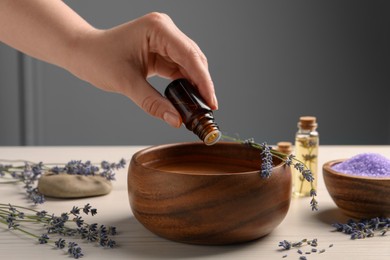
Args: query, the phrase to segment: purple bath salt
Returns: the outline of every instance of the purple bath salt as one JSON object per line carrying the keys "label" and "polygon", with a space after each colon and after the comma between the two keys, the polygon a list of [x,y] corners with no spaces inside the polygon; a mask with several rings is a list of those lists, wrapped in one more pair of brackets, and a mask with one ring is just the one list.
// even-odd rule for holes
{"label": "purple bath salt", "polygon": [[339,172],[359,176],[384,178],[390,177],[390,160],[382,155],[374,153],[363,153],[355,156],[341,163],[335,165],[331,168]]}

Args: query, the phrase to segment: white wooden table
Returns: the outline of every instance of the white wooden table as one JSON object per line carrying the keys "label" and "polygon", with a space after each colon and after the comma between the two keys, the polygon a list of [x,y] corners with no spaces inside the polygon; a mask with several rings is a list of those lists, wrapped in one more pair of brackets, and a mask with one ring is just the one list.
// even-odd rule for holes
{"label": "white wooden table", "polygon": [[[390,146],[321,146],[319,152],[319,166],[318,199],[320,208],[319,212],[312,212],[309,206],[309,198],[293,199],[288,213],[285,219],[270,235],[255,241],[238,245],[222,246],[200,246],[177,243],[158,237],[147,230],[133,217],[129,206],[127,190],[127,168],[117,172],[117,181],[113,182],[114,187],[112,192],[106,196],[82,199],[68,200],[59,200],[49,199],[42,205],[38,205],[37,209],[59,214],[69,210],[75,205],[82,206],[89,203],[98,209],[98,215],[84,219],[90,223],[97,222],[101,224],[116,226],[118,231],[116,238],[118,247],[114,249],[102,249],[85,242],[78,242],[83,249],[84,255],[83,259],[300,259],[296,249],[281,252],[278,247],[278,243],[283,240],[298,241],[304,238],[310,239],[318,238],[318,249],[327,249],[324,253],[306,255],[307,259],[373,259],[390,259],[390,234],[384,237],[376,237],[360,240],[350,240],[348,235],[333,231],[331,223],[348,220],[337,208],[328,194],[324,185],[321,168],[324,162],[340,158],[347,158],[362,152],[376,152],[390,158]],[[145,147],[137,146],[127,146],[107,147],[0,147],[0,159],[21,159],[38,162],[43,161],[47,163],[64,163],[74,159],[98,162],[102,160],[117,161],[122,158],[129,160],[134,153]],[[46,245],[40,245],[32,239],[14,231],[10,231],[4,225],[0,225],[0,259],[69,259],[67,255]],[[0,185],[0,203],[8,203],[26,206],[32,205],[26,201],[22,187],[15,185]],[[302,251],[307,251],[311,247],[304,247]],[[329,248],[330,243],[334,246]],[[281,257],[287,254],[286,258]]]}

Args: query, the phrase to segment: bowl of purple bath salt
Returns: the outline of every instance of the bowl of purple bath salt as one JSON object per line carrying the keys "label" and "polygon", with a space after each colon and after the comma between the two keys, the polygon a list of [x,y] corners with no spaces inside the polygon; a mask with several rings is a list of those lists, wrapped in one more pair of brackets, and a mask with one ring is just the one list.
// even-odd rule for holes
{"label": "bowl of purple bath salt", "polygon": [[323,164],[323,176],[327,190],[335,203],[346,215],[356,218],[390,217],[390,159],[375,153],[362,153],[347,159],[334,160]]}

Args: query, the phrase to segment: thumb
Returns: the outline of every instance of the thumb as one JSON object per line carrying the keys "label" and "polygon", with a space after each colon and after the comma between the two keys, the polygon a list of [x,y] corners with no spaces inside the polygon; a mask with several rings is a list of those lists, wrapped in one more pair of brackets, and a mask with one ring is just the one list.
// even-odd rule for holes
{"label": "thumb", "polygon": [[134,84],[129,92],[124,94],[127,96],[142,109],[149,114],[153,116],[161,119],[173,127],[179,128],[182,124],[182,120],[179,114],[169,100],[164,97],[144,79],[142,78],[134,82]]}

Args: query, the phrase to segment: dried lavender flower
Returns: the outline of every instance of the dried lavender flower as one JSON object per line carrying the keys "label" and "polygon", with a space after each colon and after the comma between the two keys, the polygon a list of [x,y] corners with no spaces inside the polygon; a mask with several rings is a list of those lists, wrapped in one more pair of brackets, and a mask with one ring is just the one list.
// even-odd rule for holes
{"label": "dried lavender flower", "polygon": [[[23,188],[25,189],[27,198],[35,204],[41,204],[45,202],[45,198],[44,195],[40,194],[36,187],[36,183],[44,172],[49,172],[52,174],[65,174],[89,176],[99,175],[111,181],[115,180],[115,171],[125,167],[127,163],[125,159],[121,159],[118,163],[110,163],[106,161],[101,162],[102,170],[97,166],[89,161],[72,160],[62,166],[52,166],[46,165],[42,162],[36,163],[25,161],[11,161],[15,164],[0,164],[0,177],[8,180],[0,183],[20,183],[24,184]],[[96,212],[91,212],[92,214],[96,214]],[[0,159],[0,161],[7,161]]]}
{"label": "dried lavender flower", "polygon": [[350,235],[350,239],[362,239],[375,236],[375,234],[380,234],[378,235],[384,236],[389,229],[390,225],[390,218],[380,217],[368,219],[362,219],[358,221],[352,220],[347,221],[345,224],[341,223],[335,223],[331,225],[336,229],[335,231],[341,232]]}
{"label": "dried lavender flower", "polygon": [[[95,215],[98,211],[88,203],[83,207],[79,208],[74,206],[69,212],[65,212],[57,216],[53,214],[49,214],[45,211],[38,211],[34,209],[7,204],[0,203],[0,224],[6,224],[10,230],[18,231],[37,239],[39,244],[49,244],[58,249],[66,250],[69,256],[77,259],[83,257],[82,248],[75,242],[67,242],[61,237],[56,240],[52,240],[49,236],[62,236],[71,237],[74,239],[82,239],[93,242],[102,247],[109,248],[114,248],[117,244],[111,237],[116,234],[116,228],[111,226],[107,228],[104,224],[99,226],[98,223],[88,224],[81,218],[80,213]],[[34,232],[38,232],[37,224],[39,224],[43,234],[35,236]],[[29,213],[21,211],[23,210],[28,211]]]}
{"label": "dried lavender flower", "polygon": [[318,245],[318,241],[316,238],[312,240],[310,244],[312,247],[317,247]]}
{"label": "dried lavender flower", "polygon": [[42,211],[36,212],[36,216],[40,219],[43,218],[47,215],[47,211],[43,210]]}
{"label": "dried lavender flower", "polygon": [[[319,239],[315,238],[311,240],[303,239],[300,241],[295,242],[291,242],[286,240],[279,242],[278,247],[282,247],[281,251],[289,250],[293,248],[298,248],[296,252],[300,255],[300,259],[305,259],[307,258],[303,254],[307,255],[317,253],[324,253],[326,249],[322,249],[318,251],[316,247],[318,246],[318,240]],[[303,252],[300,248],[304,246],[308,246],[308,245],[312,247],[310,250]],[[330,244],[329,247],[333,247],[333,244]],[[284,255],[283,258],[287,257],[287,255]]]}
{"label": "dried lavender flower", "polygon": [[292,154],[291,154],[287,156],[285,160],[285,164],[288,166],[291,166],[293,164],[293,160],[295,156]]}
{"label": "dried lavender flower", "polygon": [[273,167],[273,158],[271,152],[271,148],[265,142],[261,144],[260,145],[261,149],[261,153],[260,153],[262,161],[260,174],[262,178],[269,178],[271,175]]}
{"label": "dried lavender flower", "polygon": [[80,214],[80,208],[79,208],[75,206],[73,206],[72,211],[71,209],[70,213],[76,216]]}
{"label": "dried lavender flower", "polygon": [[55,240],[55,244],[57,248],[61,249],[65,248],[66,242],[63,238],[59,238],[56,242]]}
{"label": "dried lavender flower", "polygon": [[82,249],[79,247],[77,243],[73,242],[69,242],[68,245],[68,252],[69,256],[70,256],[76,259],[83,257]]}
{"label": "dried lavender flower", "polygon": [[88,203],[84,206],[83,211],[84,213],[88,215],[88,213],[91,211],[89,210],[93,207]]}
{"label": "dried lavender flower", "polygon": [[289,241],[285,240],[282,241],[278,243],[280,244],[277,246],[282,247],[284,248],[282,249],[288,250],[292,247],[291,243]]}
{"label": "dried lavender flower", "polygon": [[46,234],[42,234],[40,238],[39,236],[38,242],[39,240],[39,244],[46,244],[48,242],[49,238],[50,237]]}
{"label": "dried lavender flower", "polygon": [[[264,142],[260,144],[256,143],[253,138],[243,140],[224,135],[223,134],[221,138],[244,144],[260,150],[260,156],[262,162],[260,172],[260,176],[263,178],[268,178],[271,176],[273,165],[273,157],[278,158],[285,162],[285,165],[289,167],[292,166],[300,172],[302,176],[302,180],[308,181],[311,185],[310,195],[312,198],[311,203],[310,201],[311,209],[314,211],[318,210],[318,203],[315,198],[317,195],[316,190],[313,183],[314,179],[313,174],[307,166],[299,160],[292,154],[288,155],[280,152],[273,149]],[[316,145],[313,141],[307,145],[311,146]]]}

